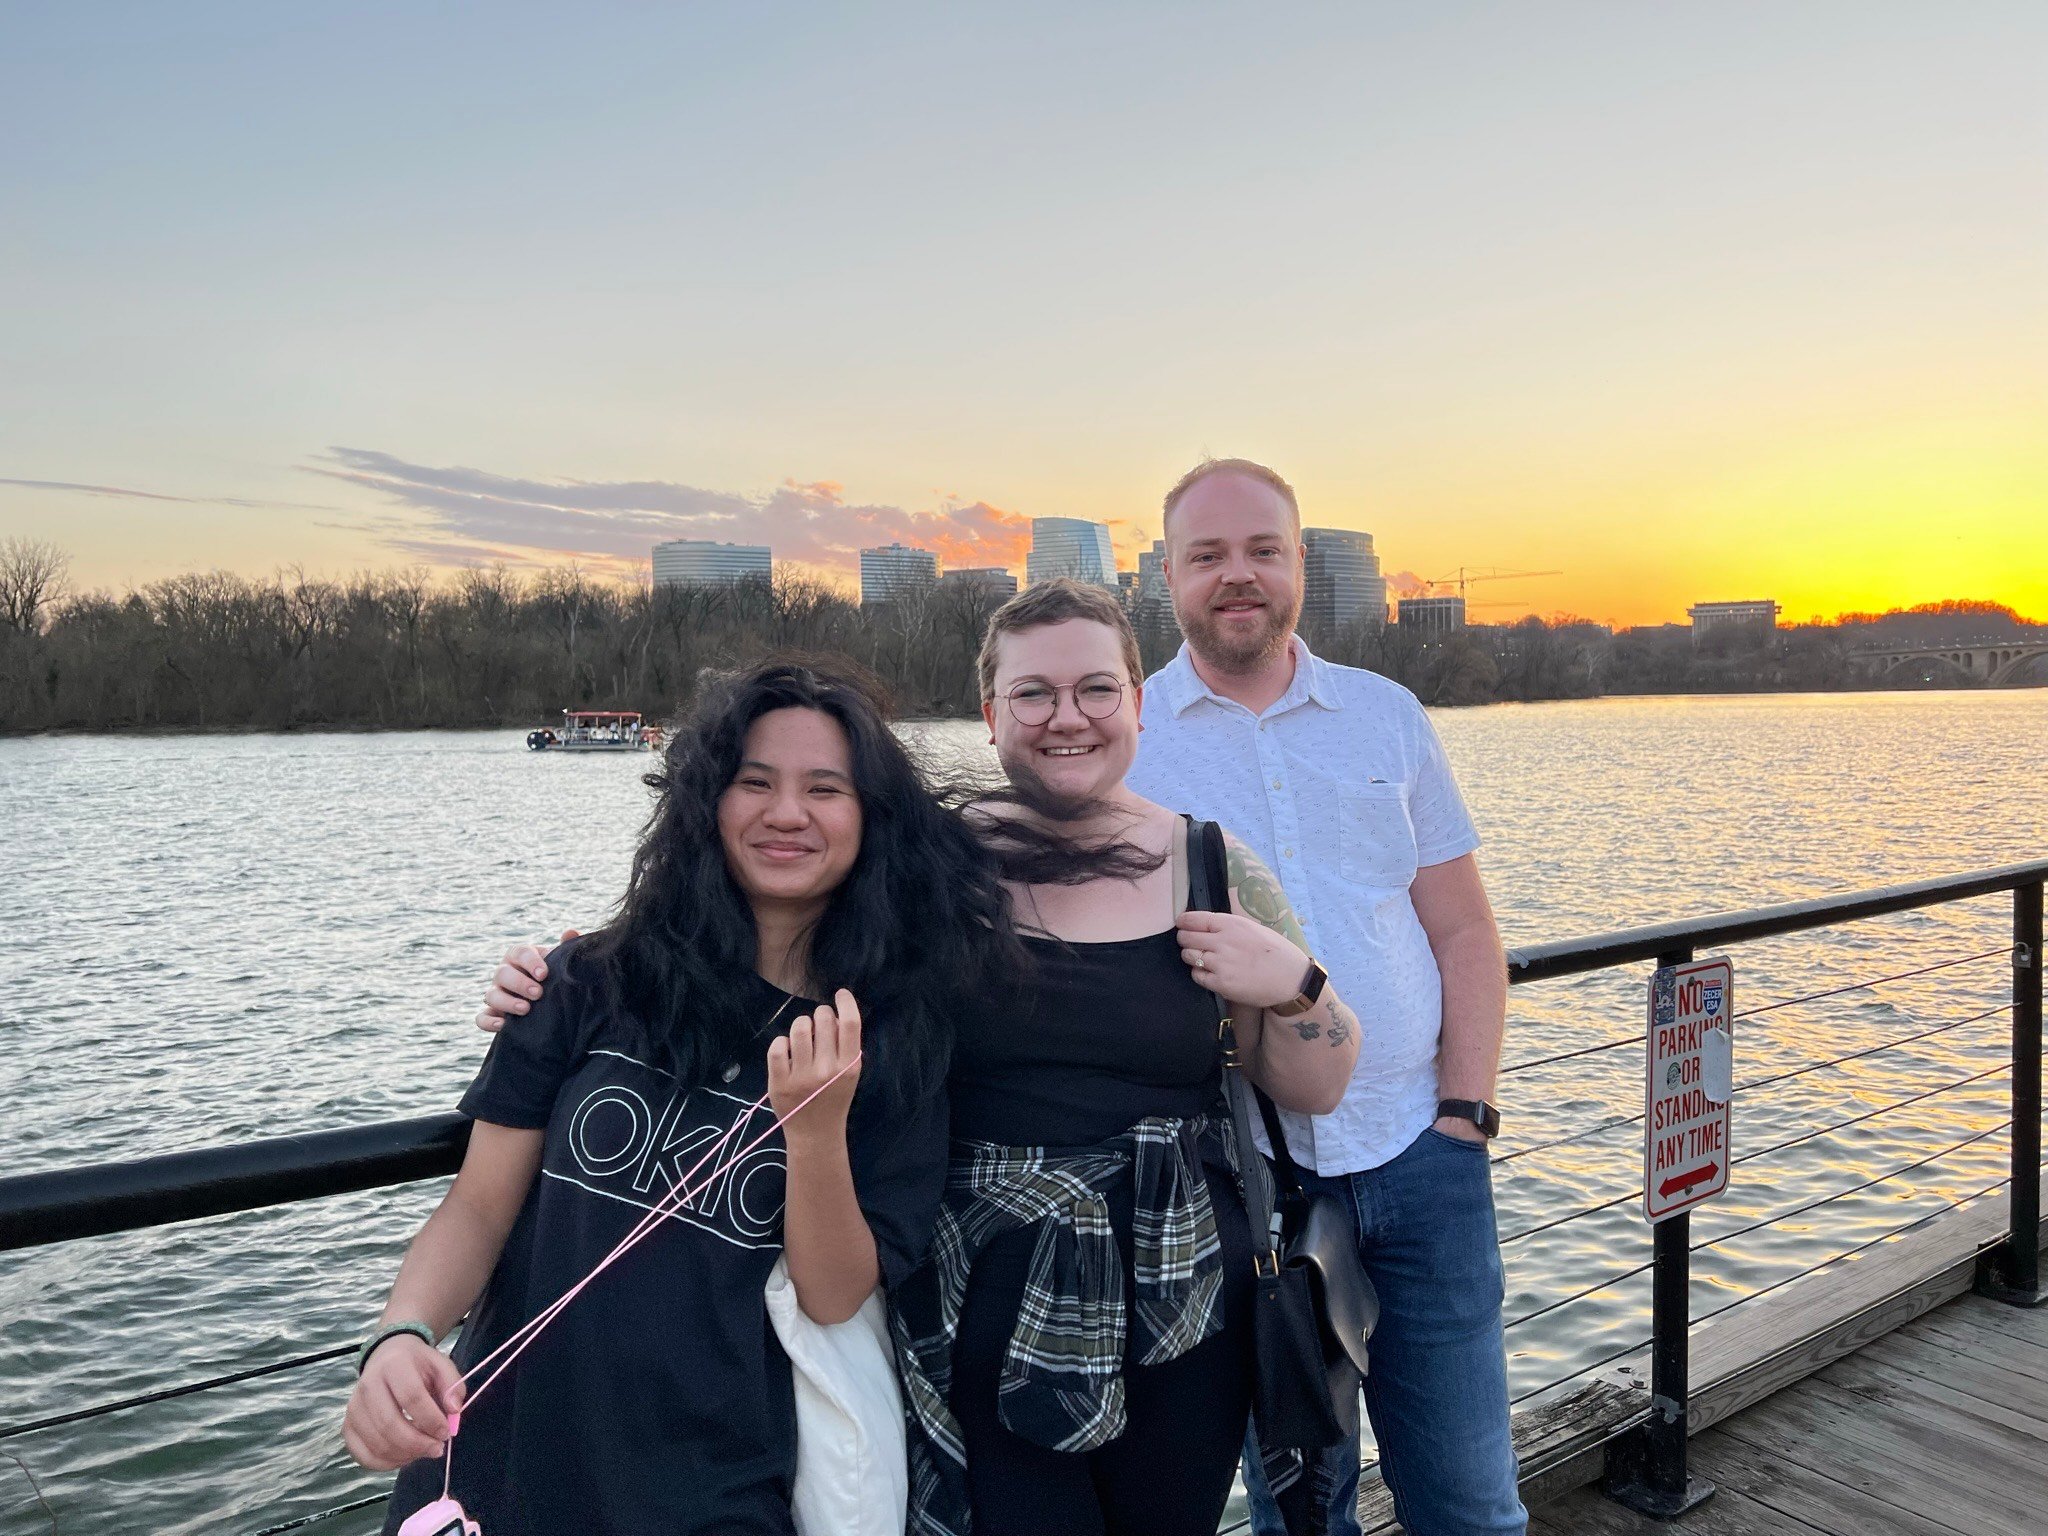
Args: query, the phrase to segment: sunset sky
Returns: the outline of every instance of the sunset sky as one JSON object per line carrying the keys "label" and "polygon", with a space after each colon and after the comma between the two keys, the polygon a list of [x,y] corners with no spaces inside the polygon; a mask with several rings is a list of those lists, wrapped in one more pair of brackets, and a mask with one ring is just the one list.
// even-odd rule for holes
{"label": "sunset sky", "polygon": [[1472,588],[1475,619],[1567,611],[1622,624],[1680,619],[1689,601],[1775,596],[1788,618],[1977,596],[2048,614],[2048,5],[1897,3],[1154,5],[234,5],[9,7],[0,30],[0,528],[67,548],[75,586],[120,588],[184,570],[565,562],[622,570],[662,537],[736,538],[850,578],[856,548],[901,537],[958,564],[1021,564],[1033,514],[1109,520],[1126,563],[1157,534],[1162,490],[1204,452],[1262,458],[1295,481],[1309,523],[1371,530],[1386,571],[1438,578],[1466,565],[1564,573]]}

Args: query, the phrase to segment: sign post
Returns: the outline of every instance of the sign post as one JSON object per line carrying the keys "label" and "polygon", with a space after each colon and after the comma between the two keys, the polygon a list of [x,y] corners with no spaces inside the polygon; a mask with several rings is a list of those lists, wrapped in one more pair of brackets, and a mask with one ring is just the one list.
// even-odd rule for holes
{"label": "sign post", "polygon": [[1651,1416],[1648,1424],[1612,1452],[1605,1489],[1617,1501],[1658,1518],[1671,1519],[1712,1497],[1714,1485],[1690,1474],[1688,1466],[1689,1234],[1691,1208],[1726,1190],[1731,1144],[1733,968],[1725,958],[1695,961],[1689,949],[1662,954],[1650,984],[1645,1050],[1644,1213],[1654,1230]]}

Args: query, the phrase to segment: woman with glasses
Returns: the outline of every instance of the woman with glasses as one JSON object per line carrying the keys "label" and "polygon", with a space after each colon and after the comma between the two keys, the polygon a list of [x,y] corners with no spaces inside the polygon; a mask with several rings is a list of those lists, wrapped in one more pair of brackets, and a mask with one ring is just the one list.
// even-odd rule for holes
{"label": "woman with glasses", "polygon": [[[984,994],[959,1015],[949,1076],[952,1150],[932,1251],[890,1294],[911,1429],[911,1531],[925,1536],[1213,1532],[1228,1497],[1249,1413],[1251,1249],[1222,1096],[1215,997],[1229,999],[1247,1074],[1284,1108],[1324,1113],[1340,1099],[1357,1053],[1356,1024],[1309,955],[1277,882],[1250,851],[1230,840],[1231,913],[1186,911],[1188,856],[1183,818],[1132,793],[1123,782],[1139,746],[1140,661],[1134,633],[1107,590],[1058,579],[1026,590],[994,614],[978,660],[984,717],[1011,789],[971,807],[967,816],[999,858],[1028,963],[1022,982]],[[494,1026],[536,994],[535,951],[508,954],[481,1021]]]}
{"label": "woman with glasses", "polygon": [[994,615],[979,658],[983,713],[1013,794],[983,807],[994,840],[1019,821],[1123,852],[1129,863],[1111,875],[1011,859],[1009,887],[1032,978],[961,1021],[950,1075],[952,1161],[931,1256],[893,1294],[893,1312],[912,1423],[913,1531],[951,1536],[1212,1531],[1219,1523],[1242,1447],[1251,1395],[1251,1247],[1222,1097],[1215,997],[1230,1000],[1246,1072],[1283,1107],[1324,1113],[1340,1099],[1357,1053],[1356,1023],[1321,978],[1275,880],[1245,847],[1229,840],[1232,913],[1187,911],[1186,822],[1125,787],[1139,740],[1140,665],[1135,635],[1107,590],[1060,579],[1028,589]]}

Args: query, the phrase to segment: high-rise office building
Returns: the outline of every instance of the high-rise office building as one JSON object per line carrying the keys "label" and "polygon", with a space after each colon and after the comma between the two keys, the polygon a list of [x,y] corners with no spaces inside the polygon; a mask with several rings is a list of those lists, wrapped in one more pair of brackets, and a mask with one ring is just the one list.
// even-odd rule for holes
{"label": "high-rise office building", "polygon": [[1032,546],[1027,559],[1026,584],[1031,585],[1060,576],[1117,590],[1117,573],[1107,524],[1063,517],[1035,517],[1032,523]]}
{"label": "high-rise office building", "polygon": [[658,543],[653,547],[652,580],[656,588],[669,585],[720,585],[751,579],[772,580],[773,569],[771,548],[700,540],[677,540]]}
{"label": "high-rise office building", "polygon": [[868,606],[892,601],[912,591],[934,587],[938,580],[937,556],[932,552],[892,542],[889,546],[860,550],[861,604]]}
{"label": "high-rise office building", "polygon": [[1170,601],[1170,595],[1164,569],[1166,556],[1164,539],[1154,541],[1150,550],[1139,552],[1138,561],[1139,601]]}
{"label": "high-rise office building", "polygon": [[946,570],[939,579],[942,587],[974,585],[983,586],[1004,597],[1015,595],[1018,590],[1018,580],[1012,572],[1003,568],[986,567],[982,568],[959,568]]}
{"label": "high-rise office building", "polygon": [[1385,624],[1387,592],[1370,533],[1347,529],[1303,528],[1302,535],[1305,553],[1302,621],[1308,626],[1330,633],[1361,623],[1377,628]]}
{"label": "high-rise office building", "polygon": [[1170,636],[1177,637],[1180,633],[1165,572],[1166,549],[1163,539],[1154,541],[1150,550],[1140,552],[1138,558],[1137,591],[1134,619],[1142,631],[1147,624],[1156,626]]}
{"label": "high-rise office building", "polygon": [[1426,642],[1466,628],[1465,599],[1461,596],[1422,596],[1399,599],[1397,606],[1399,624],[1404,631],[1409,631],[1411,624]]}

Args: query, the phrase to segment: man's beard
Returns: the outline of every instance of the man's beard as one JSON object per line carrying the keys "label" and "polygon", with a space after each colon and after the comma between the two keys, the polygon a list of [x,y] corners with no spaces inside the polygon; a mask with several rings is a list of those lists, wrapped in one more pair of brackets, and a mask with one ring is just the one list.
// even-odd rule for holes
{"label": "man's beard", "polygon": [[1190,614],[1176,614],[1192,650],[1205,662],[1220,671],[1230,673],[1250,673],[1286,649],[1300,612],[1300,595],[1297,591],[1285,606],[1276,605],[1262,593],[1257,596],[1268,605],[1260,610],[1263,621],[1251,633],[1232,632],[1220,615],[1210,606]]}

